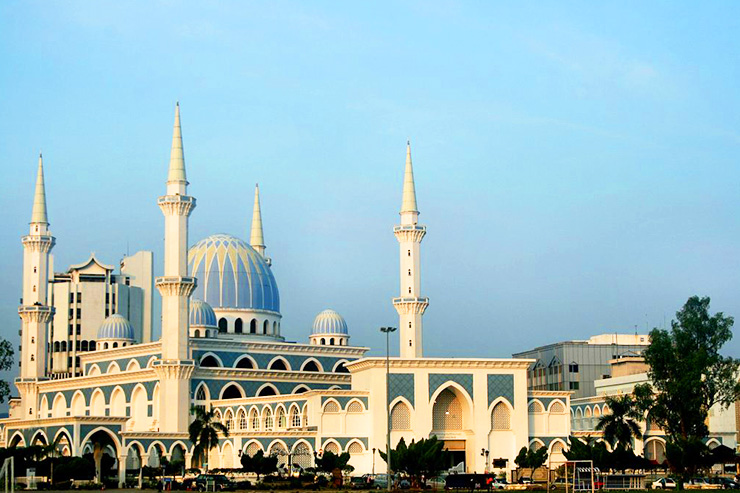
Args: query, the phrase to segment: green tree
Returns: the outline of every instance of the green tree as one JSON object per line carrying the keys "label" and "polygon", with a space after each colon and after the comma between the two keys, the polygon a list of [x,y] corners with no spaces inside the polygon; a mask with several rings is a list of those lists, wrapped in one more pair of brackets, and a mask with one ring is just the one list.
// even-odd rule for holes
{"label": "green tree", "polygon": [[207,473],[208,467],[208,455],[211,449],[218,443],[219,433],[227,438],[229,434],[228,429],[219,421],[215,417],[215,410],[206,411],[203,407],[197,406],[193,406],[190,413],[196,417],[188,427],[190,441],[194,446],[193,456],[203,458],[204,469]]}
{"label": "green tree", "polygon": [[257,481],[259,481],[261,475],[263,476],[271,474],[277,471],[278,456],[265,456],[262,450],[260,450],[251,457],[245,453],[241,457],[241,461],[242,469],[246,472],[254,472],[257,476]]}
{"label": "green tree", "polygon": [[740,384],[737,377],[740,361],[720,354],[721,347],[731,339],[734,319],[719,312],[713,315],[709,314],[710,298],[693,296],[688,300],[672,322],[670,331],[655,329],[650,332],[651,343],[644,353],[645,362],[650,366],[649,375],[652,384],[644,384],[635,390],[644,393],[646,402],[652,397],[652,405],[645,406],[651,417],[668,435],[666,453],[669,464],[674,471],[688,477],[704,464],[705,448],[701,440],[708,435],[707,420],[709,409],[716,403],[726,408],[740,398]]}
{"label": "green tree", "polygon": [[[13,360],[14,353],[13,346],[8,340],[0,339],[0,371],[8,371],[14,368],[13,367],[14,359]],[[10,386],[8,382],[4,380],[0,380],[0,403],[5,403],[10,396]]]}
{"label": "green tree", "polygon": [[[391,462],[394,472],[401,472],[412,478],[416,485],[423,486],[428,478],[436,476],[447,467],[449,462],[448,453],[443,450],[444,445],[435,435],[428,439],[423,438],[417,442],[413,441],[407,446],[403,438],[399,442],[396,448],[391,450]],[[380,451],[381,458],[387,462],[385,452]]]}
{"label": "green tree", "polygon": [[321,457],[315,456],[315,469],[322,472],[331,473],[337,469],[341,471],[345,471],[349,467],[348,463],[350,459],[350,455],[347,451],[338,455],[330,451],[328,451],[323,453]]}
{"label": "green tree", "polygon": [[515,463],[518,467],[535,469],[541,467],[546,463],[548,455],[547,448],[543,446],[536,450],[532,450],[526,447],[522,447],[515,459]]}
{"label": "green tree", "polygon": [[639,436],[641,432],[639,422],[643,417],[643,412],[638,408],[636,397],[632,394],[624,394],[624,395],[605,397],[605,404],[610,408],[610,413],[606,413],[601,416],[598,421],[595,428],[602,431],[604,438],[610,445],[622,448],[625,450],[631,450],[633,437]]}

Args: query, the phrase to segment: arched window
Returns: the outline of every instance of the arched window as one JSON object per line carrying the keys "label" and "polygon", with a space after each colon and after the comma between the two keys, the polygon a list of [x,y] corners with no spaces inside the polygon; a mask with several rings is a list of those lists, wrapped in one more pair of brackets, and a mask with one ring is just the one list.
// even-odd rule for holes
{"label": "arched window", "polygon": [[200,338],[200,331],[196,329],[194,332],[194,338]]}
{"label": "arched window", "polygon": [[112,348],[116,348],[118,347],[118,343],[117,342],[113,342],[112,344]]}
{"label": "arched window", "polygon": [[502,402],[500,402],[494,406],[492,413],[491,422],[491,426],[493,430],[507,430],[511,429],[511,422],[510,409]]}
{"label": "arched window", "polygon": [[275,359],[270,365],[268,369],[273,370],[279,370],[286,371],[287,369],[286,365],[282,359]]}
{"label": "arched window", "polygon": [[334,455],[338,455],[341,453],[339,447],[336,442],[328,442],[324,447],[324,451],[333,453]]}
{"label": "arched window", "polygon": [[286,417],[285,410],[281,407],[279,407],[277,413],[277,428],[282,429],[286,428]]}
{"label": "arched window", "polygon": [[220,333],[226,333],[228,324],[226,319],[224,318],[220,318],[218,322],[218,328]]}
{"label": "arched window", "polygon": [[346,368],[344,363],[342,362],[343,363],[339,363],[335,368],[334,372],[337,373],[349,373],[349,370]]}
{"label": "arched window", "polygon": [[84,340],[81,343],[81,351],[88,351],[88,341]]}
{"label": "arched window", "polygon": [[316,362],[311,360],[312,361],[309,361],[303,366],[302,371],[309,372],[319,372],[320,370]]}
{"label": "arched window", "polygon": [[262,450],[261,446],[256,442],[251,442],[246,448],[245,452],[249,457],[253,457],[256,453]]}
{"label": "arched window", "polygon": [[253,408],[250,412],[250,417],[251,429],[254,430],[259,430],[260,428],[260,422],[259,415],[256,410],[256,409]]}
{"label": "arched window", "polygon": [[206,399],[205,385],[201,384],[198,388],[196,392],[196,400],[199,401],[205,401]]}
{"label": "arched window", "polygon": [[438,395],[433,407],[433,430],[461,430],[463,425],[462,414],[462,406],[457,396],[450,389],[446,389]]}
{"label": "arched window", "polygon": [[565,408],[563,404],[561,402],[557,401],[552,404],[550,411],[553,414],[560,414],[565,412]]}
{"label": "arched window", "polygon": [[240,335],[243,331],[243,322],[241,318],[237,318],[235,321],[234,326],[234,332]]}
{"label": "arched window", "polygon": [[66,341],[62,341],[61,344],[61,350],[62,352],[66,352],[67,348],[67,343]]}
{"label": "arched window", "polygon": [[257,323],[256,319],[252,319],[250,323],[250,333],[252,334],[256,334],[257,330]]}
{"label": "arched window", "polygon": [[263,334],[268,334],[269,332],[269,322],[266,320],[265,319],[263,326]]}
{"label": "arched window", "polygon": [[260,389],[257,395],[257,396],[261,397],[262,396],[268,396],[277,395],[277,393],[273,387],[269,385],[267,385]]}
{"label": "arched window", "polygon": [[301,469],[305,469],[311,467],[313,455],[309,446],[302,442],[297,444],[293,450],[292,457],[293,455],[293,464],[298,465]]}
{"label": "arched window", "polygon": [[89,344],[89,350],[91,351],[95,351],[96,349],[96,341],[90,341]]}
{"label": "arched window", "polygon": [[391,413],[391,430],[410,430],[411,426],[410,411],[407,405],[403,402],[399,402],[393,406]]}
{"label": "arched window", "polygon": [[242,393],[239,388],[236,384],[229,384],[224,390],[222,394],[222,399],[237,399],[242,398]]}
{"label": "arched window", "polygon": [[359,401],[355,400],[350,403],[347,408],[347,412],[350,413],[361,413],[364,411],[364,407],[362,403]]}
{"label": "arched window", "polygon": [[530,414],[537,413],[544,413],[544,408],[542,404],[538,401],[534,401],[529,404],[528,411]]}
{"label": "arched window", "polygon": [[219,361],[212,355],[207,355],[201,360],[200,365],[201,367],[205,368],[220,367]]}
{"label": "arched window", "polygon": [[245,357],[243,357],[237,361],[236,368],[247,369],[253,369],[254,367],[253,363],[252,362],[249,358]]}
{"label": "arched window", "polygon": [[247,428],[247,418],[246,413],[244,409],[240,409],[237,416],[238,416],[237,423],[238,421],[238,428],[241,430],[246,430]]}
{"label": "arched window", "polygon": [[326,345],[326,343],[325,338],[321,338],[320,341],[320,345]]}
{"label": "arched window", "polygon": [[333,346],[335,345],[335,340],[332,336],[332,338],[330,338],[330,345]]}
{"label": "arched window", "polygon": [[267,406],[266,406],[263,411],[264,421],[264,430],[269,431],[273,430],[273,415],[271,409]]}
{"label": "arched window", "polygon": [[309,390],[306,386],[300,385],[295,388],[292,393],[295,394],[301,394],[306,392]]}
{"label": "arched window", "polygon": [[104,344],[104,349],[108,349],[109,347],[109,345],[106,341]]}
{"label": "arched window", "polygon": [[277,334],[277,322],[273,322],[273,334]]}
{"label": "arched window", "polygon": [[362,444],[356,441],[351,443],[348,449],[348,452],[352,455],[362,454],[364,451]]}
{"label": "arched window", "polygon": [[290,426],[294,428],[299,428],[301,425],[301,418],[300,413],[297,407],[293,406],[290,410],[289,414]]}
{"label": "arched window", "polygon": [[340,410],[339,405],[334,401],[329,401],[324,407],[324,413],[338,413]]}
{"label": "arched window", "polygon": [[54,352],[60,352],[60,344],[57,340],[57,342],[54,342],[53,346],[54,348]]}
{"label": "arched window", "polygon": [[233,416],[231,411],[230,409],[226,411],[224,418],[224,425],[226,426],[227,430],[231,431],[233,428]]}

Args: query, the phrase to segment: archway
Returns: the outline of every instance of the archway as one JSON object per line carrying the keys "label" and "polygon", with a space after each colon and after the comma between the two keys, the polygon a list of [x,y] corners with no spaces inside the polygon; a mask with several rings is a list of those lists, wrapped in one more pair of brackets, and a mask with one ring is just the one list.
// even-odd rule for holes
{"label": "archway", "polygon": [[122,480],[125,473],[125,464],[122,468],[119,462],[120,450],[120,445],[117,438],[109,430],[102,428],[97,428],[89,433],[83,440],[81,447],[83,451],[89,451],[92,456],[91,458],[95,464],[95,475],[97,483],[102,483],[105,479],[118,473],[119,484]]}
{"label": "archway", "polygon": [[468,456],[467,451],[466,430],[470,428],[469,421],[471,405],[469,398],[463,389],[452,383],[448,383],[446,387],[442,388],[433,396],[432,417],[432,430],[431,434],[435,435],[444,442],[444,449],[448,451],[450,460],[448,467],[454,467],[461,464],[467,472],[467,465],[473,462],[473,458]]}

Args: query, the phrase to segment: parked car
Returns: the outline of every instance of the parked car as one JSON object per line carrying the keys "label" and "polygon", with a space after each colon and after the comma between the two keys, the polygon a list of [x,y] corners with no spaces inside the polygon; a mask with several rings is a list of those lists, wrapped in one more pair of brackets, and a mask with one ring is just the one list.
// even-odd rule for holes
{"label": "parked car", "polygon": [[655,481],[651,484],[652,489],[676,489],[677,487],[676,481],[672,478],[663,477]]}
{"label": "parked car", "polygon": [[732,479],[724,477],[714,477],[706,479],[709,484],[718,485],[723,489],[730,489],[735,490],[740,489],[740,483],[739,483]]}
{"label": "parked car", "polygon": [[234,491],[237,485],[223,474],[200,474],[195,480],[195,486],[198,491],[202,492],[209,491],[213,491],[214,485],[216,491]]}
{"label": "parked car", "polygon": [[371,484],[371,487],[378,490],[382,489],[387,490],[388,486],[388,478],[387,474],[377,474],[373,476],[373,480]]}

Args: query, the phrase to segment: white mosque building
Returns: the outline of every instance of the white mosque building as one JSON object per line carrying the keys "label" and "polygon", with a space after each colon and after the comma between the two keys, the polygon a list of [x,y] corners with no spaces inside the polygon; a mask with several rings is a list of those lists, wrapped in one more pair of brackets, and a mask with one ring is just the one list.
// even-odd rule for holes
{"label": "white mosque building", "polygon": [[[53,273],[51,252],[57,243],[49,228],[42,161],[39,165],[29,232],[21,241],[24,248],[20,372],[16,385],[21,397],[12,401],[10,417],[0,421],[2,446],[57,442],[64,455],[107,454],[115,458],[121,483],[145,464],[156,465],[161,457],[184,460],[187,467],[197,466],[187,434],[192,405],[212,408],[230,431],[209,454],[209,468],[239,467],[240,456],[261,451],[279,456],[281,465],[310,467],[316,453],[349,451],[356,474],[386,471],[378,451],[385,450],[389,408],[392,444],[436,435],[452,453],[452,462],[469,471],[510,471],[521,447],[548,447],[553,464],[561,460],[571,424],[569,391],[527,390],[527,371],[534,359],[425,358],[423,354],[423,315],[430,302],[421,292],[420,253],[426,227],[419,223],[411,155],[407,148],[400,222],[393,230],[400,247],[400,294],[392,301],[399,315],[400,357],[392,357],[386,391],[386,358],[365,357],[368,348],[352,346],[346,321],[332,309],[317,314],[308,343],[285,342],[279,292],[263,237],[259,193],[256,189],[250,241],[219,233],[193,243],[188,237],[188,222],[197,200],[188,194],[178,105],[165,194],[156,200],[164,216],[164,276],[153,279],[151,254],[145,251],[124,259],[120,273],[92,257],[62,273]],[[161,339],[152,340],[154,314],[161,309]],[[161,307],[153,306],[152,285],[161,293]]]}

